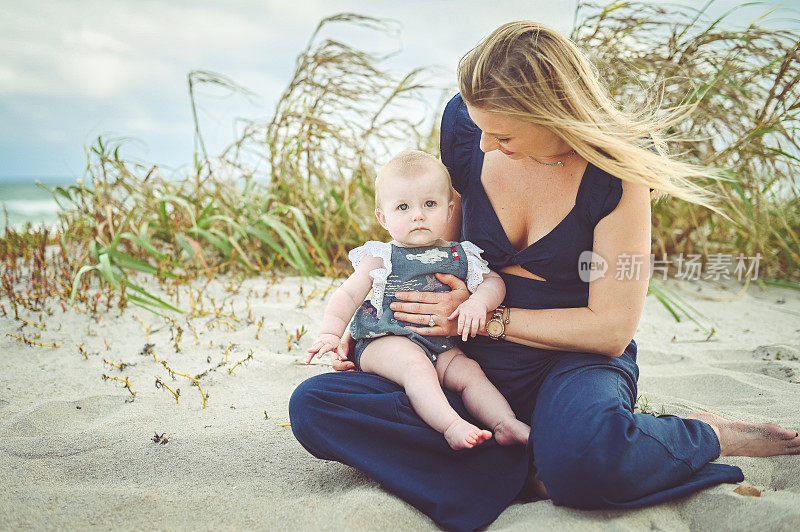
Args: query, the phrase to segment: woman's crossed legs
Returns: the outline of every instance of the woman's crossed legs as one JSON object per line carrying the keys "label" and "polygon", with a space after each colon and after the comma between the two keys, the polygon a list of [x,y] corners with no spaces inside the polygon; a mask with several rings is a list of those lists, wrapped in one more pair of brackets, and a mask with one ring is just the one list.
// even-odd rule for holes
{"label": "woman's crossed legs", "polygon": [[[530,427],[517,419],[507,401],[487,378],[477,363],[465,356],[460,349],[454,348],[439,354],[434,368],[421,346],[402,336],[385,336],[371,341],[365,348],[360,359],[360,365],[363,371],[376,374],[389,379],[403,386],[413,408],[423,421],[442,434],[453,449],[471,448],[493,437],[502,445],[525,444],[529,438]],[[479,421],[493,430],[483,430],[461,418],[450,405],[442,391],[442,387],[460,394],[467,410]]]}

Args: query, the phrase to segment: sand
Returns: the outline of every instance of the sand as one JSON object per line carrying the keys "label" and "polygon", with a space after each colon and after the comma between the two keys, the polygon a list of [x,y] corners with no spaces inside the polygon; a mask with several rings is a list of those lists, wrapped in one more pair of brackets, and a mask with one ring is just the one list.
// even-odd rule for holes
{"label": "sand", "polygon": [[[230,280],[214,280],[206,292],[240,321],[227,317],[228,326],[213,315],[191,318],[198,341],[182,316],[172,315],[183,330],[177,353],[174,346],[175,326],[165,319],[140,308],[106,311],[100,320],[54,303],[40,330],[13,318],[8,299],[0,299],[9,314],[0,321],[0,529],[284,529],[290,527],[317,530],[428,530],[437,528],[427,517],[348,466],[313,459],[292,436],[286,405],[293,389],[306,378],[329,370],[329,359],[307,366],[302,361],[320,321],[328,289],[335,281],[286,278],[266,290],[267,280],[251,279],[236,288]],[[742,421],[770,421],[800,429],[800,292],[777,288],[762,289],[752,286],[739,295],[740,286],[672,282],[667,286],[706,317],[715,334],[684,318],[679,324],[653,296],[648,297],[637,338],[641,372],[639,388],[650,410],[681,415],[701,408]],[[633,511],[581,511],[558,507],[547,501],[512,504],[488,529],[552,529],[607,530],[654,528],[672,530],[800,529],[800,455],[768,458],[726,458],[719,461],[742,467],[746,485],[761,491],[761,497],[736,494],[737,484],[724,484],[671,503]],[[176,372],[194,375],[208,371],[199,384],[208,397],[205,410],[200,391],[185,377],[170,374],[152,355],[140,354],[147,340],[144,326],[148,327],[154,355]],[[62,345],[57,348],[27,346],[7,333]],[[309,332],[287,346],[287,335],[304,326]],[[180,394],[178,404],[168,390],[154,386],[157,377]],[[103,374],[129,380],[135,397],[118,381],[102,379]],[[19,316],[39,324],[39,315],[23,308]],[[154,441],[155,434],[167,437],[165,445]],[[123,371],[104,362],[128,364]]]}

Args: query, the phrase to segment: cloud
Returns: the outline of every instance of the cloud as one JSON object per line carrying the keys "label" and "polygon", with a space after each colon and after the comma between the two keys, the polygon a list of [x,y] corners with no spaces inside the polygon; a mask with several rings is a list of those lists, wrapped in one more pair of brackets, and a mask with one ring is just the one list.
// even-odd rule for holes
{"label": "cloud", "polygon": [[261,69],[269,60],[258,60],[261,52],[267,58],[291,54],[277,34],[257,21],[264,20],[266,10],[259,3],[237,11],[217,4],[161,2],[102,2],[86,0],[76,4],[34,1],[24,7],[0,9],[0,94],[42,94],[63,96],[82,95],[95,98],[118,98],[144,90],[185,85],[185,73],[196,68],[251,70]]}
{"label": "cloud", "polygon": [[[455,86],[454,70],[460,56],[497,26],[510,20],[534,18],[565,32],[571,28],[574,0],[450,0],[397,2],[386,0],[239,0],[224,3],[216,0],[81,0],[77,2],[55,2],[51,0],[0,1],[0,120],[4,127],[0,132],[0,175],[58,173],[57,166],[80,170],[84,164],[81,146],[103,132],[140,137],[151,149],[146,153],[155,162],[177,165],[191,159],[192,119],[188,99],[186,74],[193,69],[216,71],[257,93],[256,105],[205,86],[197,90],[201,121],[210,150],[228,143],[232,136],[234,116],[268,117],[293,72],[297,56],[322,18],[344,11],[395,19],[402,25],[399,40],[403,50],[386,62],[398,74],[426,64],[444,67],[433,78],[438,85]],[[333,25],[322,36],[343,40],[355,46],[386,53],[395,49],[398,42],[347,25]],[[711,9],[723,10],[737,3],[732,0],[717,0]]]}

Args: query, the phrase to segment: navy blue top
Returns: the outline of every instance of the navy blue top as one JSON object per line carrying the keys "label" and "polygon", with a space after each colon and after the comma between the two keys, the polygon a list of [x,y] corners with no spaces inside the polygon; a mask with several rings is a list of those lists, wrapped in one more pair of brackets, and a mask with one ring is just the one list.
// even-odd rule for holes
{"label": "navy blue top", "polygon": [[[514,293],[508,289],[506,304],[517,308],[562,308],[583,307],[587,305],[589,283],[581,281],[578,271],[579,255],[586,250],[592,250],[594,229],[598,222],[616,208],[622,195],[622,181],[589,163],[582,177],[573,208],[549,233],[521,251],[514,250],[493,208],[481,181],[484,154],[479,147],[481,131],[470,118],[461,96],[457,94],[450,101],[444,111],[441,128],[441,158],[450,173],[454,188],[461,194],[462,210],[462,240],[469,240],[484,250],[483,256],[493,270],[516,264],[545,279],[540,281],[500,273],[507,282],[513,277],[514,285],[524,285],[523,293]],[[612,269],[605,274],[614,274]]]}

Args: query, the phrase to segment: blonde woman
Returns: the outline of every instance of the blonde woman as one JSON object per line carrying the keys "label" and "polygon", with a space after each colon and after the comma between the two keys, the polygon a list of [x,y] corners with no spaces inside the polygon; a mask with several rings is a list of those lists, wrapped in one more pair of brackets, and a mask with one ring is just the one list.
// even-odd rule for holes
{"label": "blonde woman", "polygon": [[[358,372],[329,373],[307,380],[296,389],[290,404],[292,428],[298,440],[315,456],[355,466],[448,529],[472,530],[493,521],[521,490],[527,479],[541,496],[549,496],[555,504],[587,509],[640,507],[672,499],[712,485],[744,480],[740,468],[712,462],[720,456],[800,454],[799,433],[775,425],[732,422],[707,412],[685,417],[633,414],[638,373],[634,337],[647,293],[650,244],[650,189],[710,206],[710,197],[689,180],[709,172],[662,155],[657,133],[666,123],[634,119],[617,109],[600,86],[597,73],[573,43],[553,30],[529,21],[502,25],[460,61],[458,72],[460,93],[449,102],[442,119],[441,156],[461,197],[462,223],[454,224],[449,240],[468,239],[483,249],[490,267],[501,274],[508,290],[503,305],[488,314],[485,330],[461,346],[508,400],[518,418],[532,425],[528,448],[498,446],[491,440],[468,452],[455,453],[415,415],[404,393],[391,381]],[[401,302],[390,305],[396,319],[419,324],[413,331],[426,335],[453,335],[457,325],[445,318],[469,295],[461,280],[440,276],[453,290],[446,293],[396,293]],[[639,275],[615,276],[618,261],[640,259]],[[447,398],[459,414],[469,419],[458,397]],[[334,369],[350,369],[350,363],[339,363]]]}

